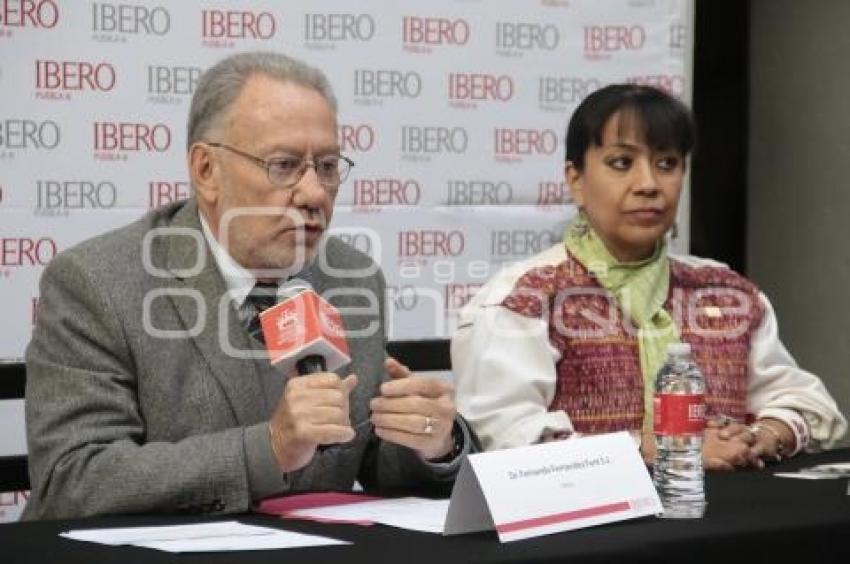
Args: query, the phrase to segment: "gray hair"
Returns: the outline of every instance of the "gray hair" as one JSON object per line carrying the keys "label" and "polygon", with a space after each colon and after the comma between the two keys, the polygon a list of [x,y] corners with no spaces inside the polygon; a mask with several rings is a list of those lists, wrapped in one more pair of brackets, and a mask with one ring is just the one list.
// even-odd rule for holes
{"label": "gray hair", "polygon": [[187,150],[196,142],[204,138],[217,123],[238,96],[248,79],[253,75],[261,74],[282,82],[289,82],[315,90],[326,100],[334,112],[337,113],[337,102],[331,86],[323,72],[301,61],[279,53],[254,51],[235,54],[220,61],[206,71],[199,80],[191,102],[187,130]]}

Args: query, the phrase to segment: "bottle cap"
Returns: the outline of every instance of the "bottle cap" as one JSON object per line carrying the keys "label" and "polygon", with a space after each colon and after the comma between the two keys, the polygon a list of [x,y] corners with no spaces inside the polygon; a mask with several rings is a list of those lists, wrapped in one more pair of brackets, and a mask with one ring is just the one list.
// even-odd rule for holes
{"label": "bottle cap", "polygon": [[691,354],[691,348],[690,344],[686,343],[671,343],[667,345],[667,354],[674,356],[683,356]]}

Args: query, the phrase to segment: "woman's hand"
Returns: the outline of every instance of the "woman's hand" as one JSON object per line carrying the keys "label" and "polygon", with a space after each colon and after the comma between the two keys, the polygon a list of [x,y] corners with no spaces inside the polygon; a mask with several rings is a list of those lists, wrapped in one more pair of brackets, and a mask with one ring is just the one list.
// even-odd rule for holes
{"label": "woman's hand", "polygon": [[750,427],[755,439],[751,449],[754,455],[764,460],[781,460],[782,456],[794,451],[796,439],[792,429],[785,423],[777,419],[764,418],[758,420]]}
{"label": "woman's hand", "polygon": [[754,467],[759,468],[763,467],[763,461],[753,452],[751,447],[755,444],[755,436],[746,425],[736,423],[732,423],[722,427],[710,423],[704,432],[703,449],[703,459],[704,467],[708,470],[717,470],[730,471],[740,468]]}
{"label": "woman's hand", "polygon": [[[708,470],[730,471],[746,468],[764,469],[765,460],[776,460],[793,448],[795,440],[793,430],[780,420],[764,418],[749,426],[729,420],[709,420],[703,436],[703,467]],[[650,465],[654,462],[656,451],[654,435],[650,432],[644,432],[642,437],[641,452],[644,461]]]}
{"label": "woman's hand", "polygon": [[[754,435],[748,431],[746,426],[734,423],[722,427],[716,423],[709,423],[703,435],[703,464],[705,469],[731,471],[740,467],[757,466],[762,461],[750,452],[751,445],[755,440]],[[641,454],[646,464],[653,465],[656,454],[656,445],[654,435],[650,432],[643,432],[641,446]]]}

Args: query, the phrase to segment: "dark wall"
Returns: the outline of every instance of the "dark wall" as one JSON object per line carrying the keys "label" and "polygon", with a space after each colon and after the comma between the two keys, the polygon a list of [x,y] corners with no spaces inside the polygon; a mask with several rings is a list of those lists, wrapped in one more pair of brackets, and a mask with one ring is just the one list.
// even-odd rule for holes
{"label": "dark wall", "polygon": [[746,273],[747,161],[748,129],[748,53],[750,4],[748,0],[696,0],[693,106],[699,133],[698,146],[691,163],[691,253],[725,262],[738,272]]}

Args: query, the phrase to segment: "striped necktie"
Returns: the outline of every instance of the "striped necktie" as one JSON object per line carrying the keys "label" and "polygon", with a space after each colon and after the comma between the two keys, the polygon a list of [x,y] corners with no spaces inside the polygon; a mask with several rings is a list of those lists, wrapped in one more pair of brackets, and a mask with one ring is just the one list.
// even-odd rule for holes
{"label": "striped necktie", "polygon": [[260,343],[264,343],[264,338],[261,327],[259,317],[260,313],[273,306],[277,301],[278,284],[258,281],[254,286],[246,297],[246,301],[253,308],[253,312],[246,322],[246,328],[249,334]]}

